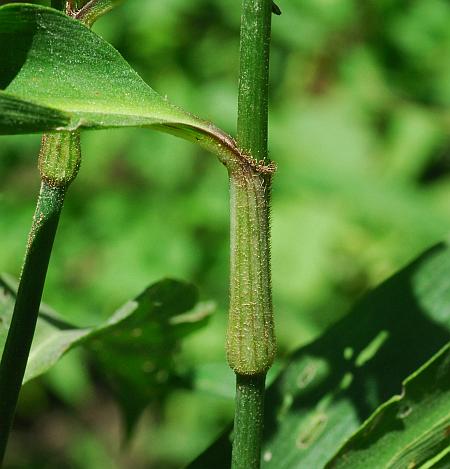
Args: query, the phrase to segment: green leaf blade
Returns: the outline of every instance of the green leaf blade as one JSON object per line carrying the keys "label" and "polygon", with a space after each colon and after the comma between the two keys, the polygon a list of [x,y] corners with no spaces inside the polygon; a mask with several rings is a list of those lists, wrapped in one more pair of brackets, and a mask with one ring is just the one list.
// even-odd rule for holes
{"label": "green leaf blade", "polygon": [[95,127],[130,125],[150,125],[156,122],[163,123],[169,109],[173,115],[186,119],[186,115],[167,103],[134,72],[115,49],[82,24],[53,9],[31,5],[5,5],[0,10],[0,41],[5,47],[5,54],[2,61],[6,73],[2,73],[1,85],[8,93],[24,100],[33,100],[47,106],[73,113],[83,121],[83,125]]}
{"label": "green leaf blade", "polygon": [[327,464],[326,469],[350,467],[357,469],[377,466],[392,469],[420,467],[450,446],[450,344],[448,344],[429,361],[405,381],[403,394],[394,397],[381,406],[361,427],[349,440],[331,461]]}
{"label": "green leaf blade", "polygon": [[0,121],[0,134],[13,134],[32,133],[44,131],[50,131],[59,128],[70,126],[71,116],[65,112],[40,105],[36,105],[29,101],[25,101],[0,91]]}
{"label": "green leaf blade", "polygon": [[[83,24],[53,9],[29,4],[8,4],[0,8],[0,42],[4,51],[0,72],[0,88],[5,92],[0,94],[0,108],[9,109],[3,102],[15,98],[17,103],[23,106],[32,104],[59,111],[70,116],[70,122],[56,122],[52,130],[75,130],[79,128],[152,127],[168,132],[198,143],[222,159],[241,157],[234,141],[230,136],[213,125],[171,104],[146,84],[115,49]],[[30,127],[18,125],[7,112],[0,116],[0,132],[4,134],[25,133],[30,132]],[[48,131],[48,123],[40,128],[36,125],[31,131]]]}

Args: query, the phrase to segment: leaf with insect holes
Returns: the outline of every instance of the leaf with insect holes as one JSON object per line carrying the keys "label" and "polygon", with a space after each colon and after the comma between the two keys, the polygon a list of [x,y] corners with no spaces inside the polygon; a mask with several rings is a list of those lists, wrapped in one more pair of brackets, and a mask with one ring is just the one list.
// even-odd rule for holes
{"label": "leaf with insect holes", "polygon": [[[321,469],[343,444],[382,403],[400,391],[403,380],[417,369],[450,340],[450,248],[444,243],[431,249],[365,296],[352,311],[312,343],[299,349],[291,356],[287,365],[267,391],[266,400],[262,468],[288,469],[298,467]],[[230,454],[230,434],[226,433],[191,464],[190,469],[209,467],[224,469],[231,465],[225,454]],[[429,392],[435,392],[434,382],[429,382]]]}
{"label": "leaf with insect holes", "polygon": [[8,4],[0,8],[0,43],[2,47],[2,56],[0,66],[0,134],[15,134],[56,130],[74,130],[80,128],[94,129],[135,126],[156,128],[198,143],[222,158],[234,158],[240,154],[232,138],[209,122],[203,120],[171,104],[146,84],[113,47],[83,24],[53,9],[29,4]]}
{"label": "leaf with insect holes", "polygon": [[436,462],[449,453],[450,443],[450,345],[449,343],[421,368],[405,380],[402,393],[393,397],[381,406],[377,410],[345,444],[326,466],[326,469],[344,469],[350,467],[354,469],[363,469],[371,467],[381,467],[386,469],[423,467],[432,461]]}
{"label": "leaf with insect holes", "polygon": [[[48,306],[41,305],[36,331],[24,378],[24,383],[44,373],[58,362],[61,357],[73,348],[81,345],[89,351],[92,360],[120,403],[124,416],[128,433],[144,408],[151,400],[162,396],[175,383],[180,384],[181,377],[177,373],[174,361],[174,355],[177,350],[181,339],[206,324],[212,311],[212,305],[208,303],[198,303],[198,293],[193,285],[179,281],[167,279],[151,285],[134,299],[126,303],[103,323],[92,327],[77,327],[66,322]],[[3,350],[14,305],[16,292],[15,282],[3,274],[0,278],[0,356]]]}

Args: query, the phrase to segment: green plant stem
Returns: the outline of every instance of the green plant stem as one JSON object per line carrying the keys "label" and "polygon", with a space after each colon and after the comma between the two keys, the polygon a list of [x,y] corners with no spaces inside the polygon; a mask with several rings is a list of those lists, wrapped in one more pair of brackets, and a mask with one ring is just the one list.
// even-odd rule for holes
{"label": "green plant stem", "polygon": [[267,160],[268,125],[268,104],[269,64],[272,0],[243,0],[240,37],[240,67],[238,105],[237,138],[239,147],[257,160]]}
{"label": "green plant stem", "polygon": [[43,181],[41,188],[28,242],[28,247],[23,268],[13,315],[0,367],[0,461],[4,454],[8,436],[11,427],[21,385],[34,333],[49,260],[66,190],[60,187],[54,187]]}
{"label": "green plant stem", "polygon": [[44,284],[54,240],[67,188],[76,175],[79,167],[80,157],[79,134],[66,132],[61,134],[44,135],[42,143],[39,164],[42,180],[41,187],[30,232],[13,314],[0,364],[0,467],[3,460],[9,435],[13,422],[16,407],[37,321]]}
{"label": "green plant stem", "polygon": [[88,26],[91,27],[96,20],[114,8],[119,3],[124,0],[90,0],[77,12],[73,16]]}
{"label": "green plant stem", "polygon": [[251,376],[245,376],[236,374],[236,404],[233,451],[232,460],[232,467],[238,469],[256,468],[260,466],[261,442],[263,429],[264,411],[265,375]]}
{"label": "green plant stem", "polygon": [[[230,365],[236,373],[236,400],[232,462],[232,469],[259,469],[260,461],[264,414],[264,390],[265,376],[273,361],[275,354],[275,340],[272,309],[269,228],[270,205],[271,174],[266,174],[255,167],[242,165],[241,168],[229,168],[230,180],[231,233],[230,304],[230,317],[227,339],[227,354]],[[242,0],[237,137],[238,146],[245,153],[250,155],[258,162],[267,163],[269,58],[271,26],[272,0]]]}
{"label": "green plant stem", "polygon": [[265,375],[256,376],[245,376],[236,374],[236,418],[234,424],[234,445],[233,452],[232,467],[242,469],[259,467],[260,462],[261,446],[264,418],[264,395]]}
{"label": "green plant stem", "polygon": [[258,172],[254,167],[243,164],[235,168],[229,166],[230,179],[231,239],[230,274],[230,306],[227,336],[227,360],[236,374],[237,386],[232,463],[233,469],[259,469],[262,436],[265,375],[274,360],[276,349],[272,305],[270,271],[269,214],[271,174]]}

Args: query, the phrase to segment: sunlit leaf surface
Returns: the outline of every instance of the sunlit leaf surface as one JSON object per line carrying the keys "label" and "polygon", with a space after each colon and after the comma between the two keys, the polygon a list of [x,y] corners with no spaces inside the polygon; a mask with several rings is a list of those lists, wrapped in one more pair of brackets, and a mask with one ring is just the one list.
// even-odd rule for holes
{"label": "sunlit leaf surface", "polygon": [[0,118],[0,134],[18,134],[58,129],[132,127],[155,126],[160,129],[200,143],[217,154],[236,151],[234,141],[225,133],[211,124],[171,104],[146,84],[113,47],[81,23],[55,10],[35,5],[21,4],[9,4],[0,8],[0,43],[2,47],[2,59],[0,67]]}

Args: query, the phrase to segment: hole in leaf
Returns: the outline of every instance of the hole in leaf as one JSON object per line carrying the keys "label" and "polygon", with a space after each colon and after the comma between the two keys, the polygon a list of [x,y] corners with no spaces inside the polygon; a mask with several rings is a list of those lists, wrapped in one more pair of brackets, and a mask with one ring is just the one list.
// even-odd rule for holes
{"label": "hole in leaf", "polygon": [[399,408],[397,415],[398,418],[403,419],[407,417],[411,414],[412,410],[412,407],[408,404],[402,404]]}
{"label": "hole in leaf", "polygon": [[312,416],[307,424],[300,433],[296,444],[299,449],[307,449],[320,435],[325,429],[328,418],[324,413],[320,413]]}
{"label": "hole in leaf", "polygon": [[356,359],[355,363],[357,367],[361,367],[373,358],[379,350],[389,337],[390,333],[386,330],[381,330],[375,337],[359,354]]}
{"label": "hole in leaf", "polygon": [[297,384],[300,389],[304,389],[307,385],[311,383],[315,376],[317,371],[317,365],[313,363],[309,363],[304,369],[299,376],[297,380]]}

